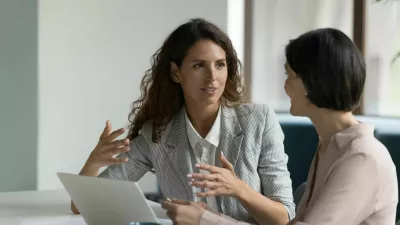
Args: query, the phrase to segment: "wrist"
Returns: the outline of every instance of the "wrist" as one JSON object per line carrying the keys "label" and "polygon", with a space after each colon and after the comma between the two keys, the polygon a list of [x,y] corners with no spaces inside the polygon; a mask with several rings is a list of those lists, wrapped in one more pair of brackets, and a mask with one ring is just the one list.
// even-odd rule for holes
{"label": "wrist", "polygon": [[83,167],[79,174],[79,175],[90,176],[98,176],[98,172],[100,168],[99,168],[96,166],[94,166],[88,162],[83,166]]}
{"label": "wrist", "polygon": [[239,180],[237,187],[238,187],[235,198],[242,202],[246,200],[250,193],[249,187],[246,183],[241,180]]}

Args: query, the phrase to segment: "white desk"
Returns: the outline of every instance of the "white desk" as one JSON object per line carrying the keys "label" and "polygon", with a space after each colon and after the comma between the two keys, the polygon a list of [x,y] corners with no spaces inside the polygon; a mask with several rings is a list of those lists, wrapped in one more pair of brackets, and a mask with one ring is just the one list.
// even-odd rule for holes
{"label": "white desk", "polygon": [[[87,225],[80,215],[73,214],[70,209],[70,198],[67,192],[64,190],[42,191],[30,191],[16,192],[0,193],[0,225]],[[164,219],[162,224],[173,224],[168,218],[165,211],[161,208],[160,204],[149,201],[150,206],[154,212],[160,219]]]}
{"label": "white desk", "polygon": [[86,224],[80,215],[74,215],[70,210],[70,199],[65,190],[57,190],[55,191],[34,191],[18,192],[0,193],[0,225],[68,225],[84,225]]}

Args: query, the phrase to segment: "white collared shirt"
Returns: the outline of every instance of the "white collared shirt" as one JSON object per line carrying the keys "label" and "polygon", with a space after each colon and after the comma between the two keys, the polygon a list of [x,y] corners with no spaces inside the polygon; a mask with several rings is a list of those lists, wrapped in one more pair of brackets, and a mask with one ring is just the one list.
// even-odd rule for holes
{"label": "white collared shirt", "polygon": [[[206,137],[202,138],[195,129],[189,119],[186,110],[185,113],[186,130],[190,144],[194,152],[195,160],[197,164],[204,164],[215,165],[216,149],[218,147],[221,135],[221,108],[220,108],[217,115],[216,119],[212,127]],[[218,206],[215,197],[207,197],[206,200],[207,204],[215,211],[218,211]],[[209,172],[201,170],[199,171],[204,174],[209,174]],[[196,192],[202,192],[201,188],[196,188]]]}

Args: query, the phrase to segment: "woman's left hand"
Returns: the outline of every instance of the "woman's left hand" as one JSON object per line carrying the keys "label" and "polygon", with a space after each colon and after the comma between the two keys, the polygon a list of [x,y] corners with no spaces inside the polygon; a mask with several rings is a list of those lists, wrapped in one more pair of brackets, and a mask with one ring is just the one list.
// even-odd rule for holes
{"label": "woman's left hand", "polygon": [[189,182],[192,186],[197,187],[205,188],[208,190],[205,192],[195,193],[198,197],[221,196],[226,196],[239,197],[243,189],[244,182],[239,179],[235,174],[232,164],[222,155],[220,157],[223,167],[223,168],[205,164],[196,164],[196,167],[202,170],[206,170],[210,172],[210,174],[193,173],[188,175],[190,182]]}
{"label": "woman's left hand", "polygon": [[182,200],[173,200],[171,201],[164,201],[162,205],[162,209],[163,208],[167,211],[167,216],[172,220],[174,225],[198,225],[202,217],[203,213],[207,210],[208,206],[205,203],[193,202]]}

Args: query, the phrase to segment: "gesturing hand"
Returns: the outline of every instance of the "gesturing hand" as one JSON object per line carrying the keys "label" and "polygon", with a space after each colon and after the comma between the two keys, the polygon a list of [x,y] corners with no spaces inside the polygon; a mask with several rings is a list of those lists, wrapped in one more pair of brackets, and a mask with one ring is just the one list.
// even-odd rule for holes
{"label": "gesturing hand", "polygon": [[128,161],[128,158],[115,158],[114,156],[121,153],[127,152],[130,150],[129,143],[130,143],[129,139],[114,140],[126,131],[122,128],[112,132],[112,125],[108,120],[104,129],[101,135],[98,143],[94,150],[91,153],[86,163],[86,167],[87,166],[99,169],[99,168],[110,165],[123,163]]}
{"label": "gesturing hand", "polygon": [[170,219],[172,220],[174,225],[198,225],[202,216],[202,214],[206,211],[206,207],[207,207],[205,203],[200,203],[181,200],[172,200],[172,202],[168,201],[164,201],[162,205],[163,208],[167,210],[167,214]]}
{"label": "gesturing hand", "polygon": [[241,186],[245,183],[236,177],[234,169],[231,163],[222,155],[220,157],[223,167],[223,168],[205,164],[196,164],[196,168],[197,167],[202,170],[206,170],[210,172],[210,174],[193,173],[188,175],[188,177],[190,180],[189,184],[195,187],[199,187],[206,188],[205,192],[196,193],[196,195],[200,197],[219,196],[227,196],[238,197],[242,190]]}

